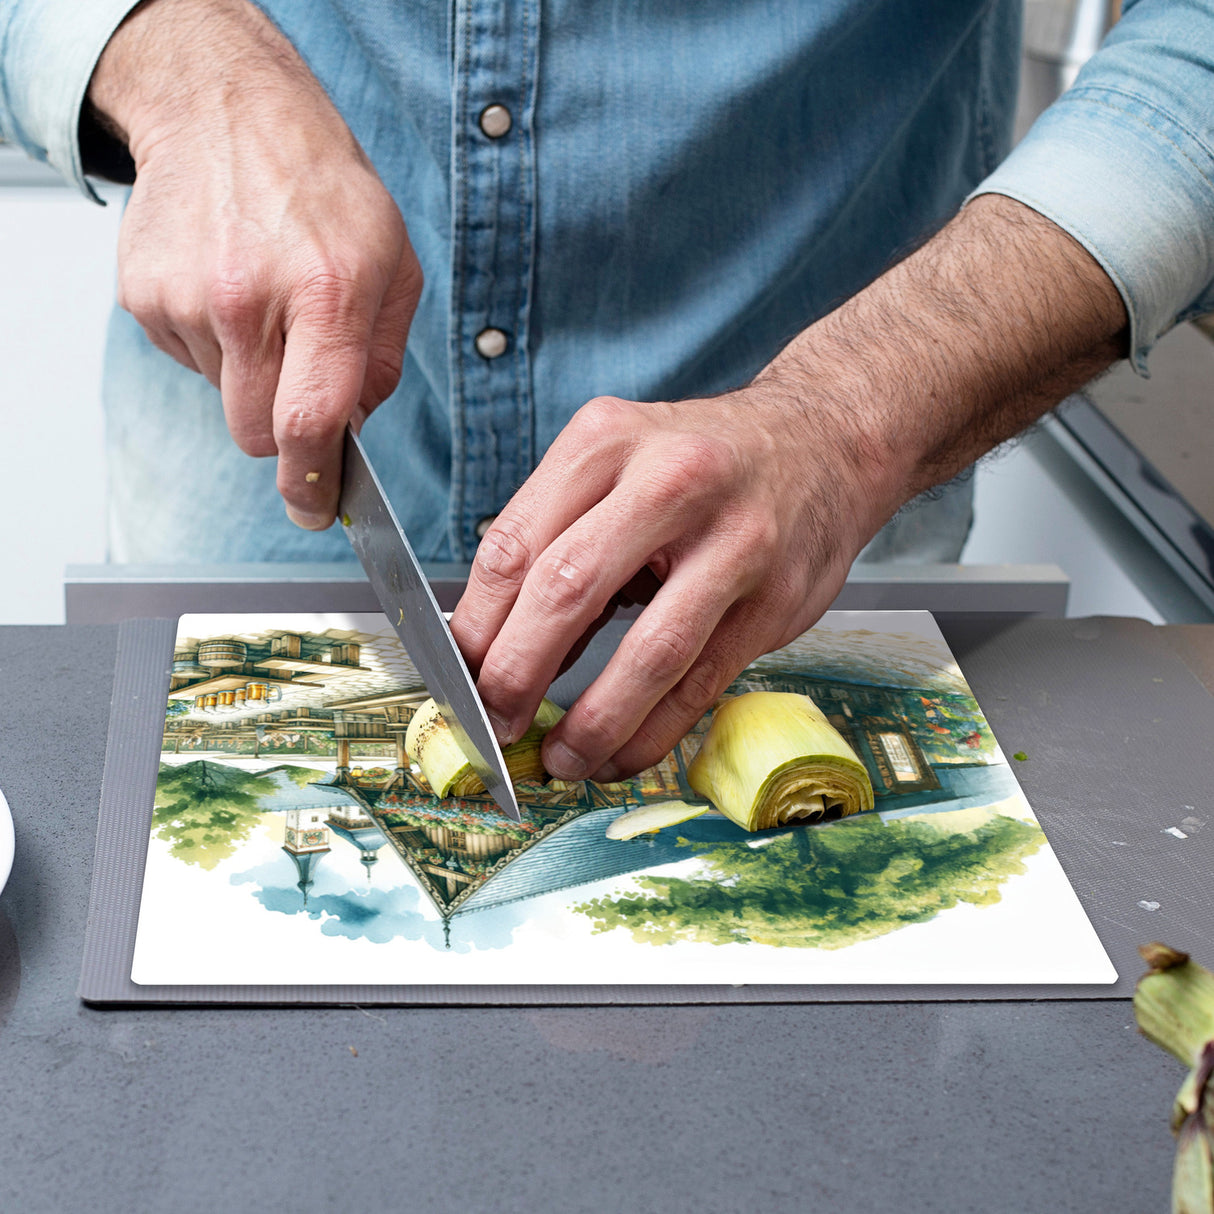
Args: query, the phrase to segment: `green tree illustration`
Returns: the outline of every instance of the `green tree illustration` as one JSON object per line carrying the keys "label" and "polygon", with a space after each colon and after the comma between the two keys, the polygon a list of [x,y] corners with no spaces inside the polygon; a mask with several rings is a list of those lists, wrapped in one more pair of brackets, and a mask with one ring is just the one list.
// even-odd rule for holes
{"label": "green tree illustration", "polygon": [[325,770],[291,765],[282,765],[268,770],[262,774],[267,776],[271,774],[280,772],[297,786],[302,788],[316,781],[323,781],[327,774]]}
{"label": "green tree illustration", "polygon": [[162,766],[158,776],[153,815],[153,830],[156,836],[171,843],[170,852],[176,858],[209,870],[234,853],[238,844],[246,839],[261,816],[260,797],[275,792],[276,786],[272,779],[216,763],[201,760],[177,766]]}
{"label": "green tree illustration", "polygon": [[591,918],[597,933],[624,926],[638,942],[657,944],[690,941],[718,944],[748,942],[790,947],[841,948],[926,920],[960,902],[987,906],[1000,900],[999,886],[1011,875],[1024,872],[1023,859],[1040,848],[1045,837],[1035,824],[995,814],[971,830],[948,830],[927,820],[895,819],[885,822],[873,814],[823,826],[799,828],[754,848],[746,842],[701,844],[680,840],[680,845],[707,862],[708,875],[691,879],[655,876],[639,878],[643,893],[595,899],[574,908]]}

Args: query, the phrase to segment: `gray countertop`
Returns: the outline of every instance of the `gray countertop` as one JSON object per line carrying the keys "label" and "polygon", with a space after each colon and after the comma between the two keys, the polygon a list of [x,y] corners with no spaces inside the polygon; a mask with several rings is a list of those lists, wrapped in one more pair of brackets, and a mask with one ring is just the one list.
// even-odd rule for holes
{"label": "gray countertop", "polygon": [[[90,1010],[76,999],[117,631],[114,627],[0,628],[0,782],[16,819],[17,861],[0,903],[0,1210],[519,1209],[578,1211],[782,1210],[881,1211],[1164,1211],[1174,1148],[1166,1118],[1183,1069],[1137,1035],[1127,999],[1089,999],[925,1002],[675,1007]],[[1017,773],[1119,970],[1135,967],[1132,943],[1158,938],[1208,954],[1214,813],[1206,790],[1214,707],[1185,658],[1214,652],[1214,628],[1177,633],[1132,621],[1024,621],[1006,627],[972,619],[945,627],[1003,746],[1031,756]],[[1160,832],[1187,814],[1202,824],[1183,844]],[[1136,907],[1149,890],[1162,905],[1153,914]]]}

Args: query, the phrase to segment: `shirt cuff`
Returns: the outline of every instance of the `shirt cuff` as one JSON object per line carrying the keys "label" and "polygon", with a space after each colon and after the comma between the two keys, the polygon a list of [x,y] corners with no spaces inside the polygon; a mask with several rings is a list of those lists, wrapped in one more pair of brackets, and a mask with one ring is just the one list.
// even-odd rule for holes
{"label": "shirt cuff", "polygon": [[5,104],[14,123],[16,139],[32,154],[47,161],[87,196],[102,201],[85,178],[78,133],[82,106],[96,64],[117,27],[136,5],[137,0],[39,0],[17,3],[3,40],[0,80],[6,88]]}
{"label": "shirt cuff", "polygon": [[1123,298],[1130,322],[1130,359],[1137,372],[1147,375],[1146,356],[1158,338],[1176,323],[1214,306],[1214,152],[1200,137],[1146,99],[1118,89],[1079,84],[1048,108],[1000,167],[971,194],[998,193],[1018,200],[1057,224],[1087,249],[1108,274]]}

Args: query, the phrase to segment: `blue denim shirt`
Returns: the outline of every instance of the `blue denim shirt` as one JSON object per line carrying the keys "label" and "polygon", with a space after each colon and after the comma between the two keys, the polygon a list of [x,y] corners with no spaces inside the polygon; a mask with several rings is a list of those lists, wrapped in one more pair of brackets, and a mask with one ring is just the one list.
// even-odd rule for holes
{"label": "blue denim shirt", "polygon": [[[876,277],[898,252],[948,218],[969,194],[991,189],[1019,198],[1070,230],[1108,269],[1131,310],[1136,361],[1176,318],[1214,306],[1214,191],[1211,187],[1214,3],[1138,0],[1071,90],[1005,163],[1020,53],[1018,0],[725,0],[473,0],[407,5],[375,0],[265,0],[264,6],[324,84],[399,204],[426,277],[400,387],[363,431],[397,509],[423,558],[469,559],[479,523],[502,507],[576,408],[596,394],[660,400],[707,394],[746,382],[794,333]],[[282,515],[271,462],[245,458],[227,436],[215,390],[153,348],[127,314],[113,315],[105,386],[111,478],[111,557],[128,560],[325,559],[349,555],[343,535],[299,532]],[[80,105],[96,57],[133,0],[0,0],[0,129],[85,188],[76,136]],[[954,558],[969,518],[964,488],[909,514],[873,550],[886,557]],[[479,118],[487,105],[506,107],[508,132],[486,135]],[[505,334],[505,352],[487,359],[475,341],[489,327]]]}

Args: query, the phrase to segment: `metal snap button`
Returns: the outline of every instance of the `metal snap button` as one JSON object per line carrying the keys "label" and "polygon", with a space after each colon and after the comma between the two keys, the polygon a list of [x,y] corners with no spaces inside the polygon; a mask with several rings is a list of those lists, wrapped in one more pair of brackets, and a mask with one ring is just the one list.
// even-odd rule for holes
{"label": "metal snap button", "polygon": [[504,137],[512,129],[512,117],[510,112],[504,105],[494,103],[486,106],[479,116],[479,124],[482,131],[488,138],[497,139]]}
{"label": "metal snap button", "polygon": [[506,352],[508,341],[506,333],[499,329],[492,327],[488,327],[476,335],[475,342],[476,351],[483,357],[487,359],[495,359]]}

